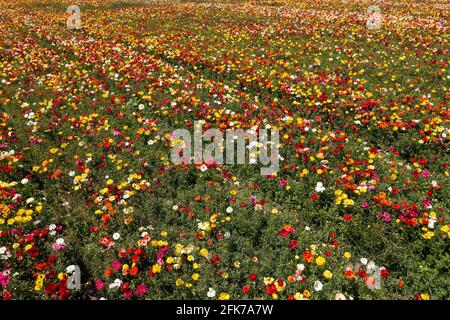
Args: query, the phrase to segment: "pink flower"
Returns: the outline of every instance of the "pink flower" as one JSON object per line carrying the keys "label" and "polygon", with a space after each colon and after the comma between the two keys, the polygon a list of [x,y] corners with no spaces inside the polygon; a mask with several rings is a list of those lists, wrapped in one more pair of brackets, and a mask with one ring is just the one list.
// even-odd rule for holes
{"label": "pink flower", "polygon": [[52,248],[54,251],[58,251],[63,250],[66,246],[64,239],[60,238],[58,238],[55,243],[52,244]]}
{"label": "pink flower", "polygon": [[114,260],[112,263],[112,265],[114,269],[115,270],[117,271],[121,269],[122,267],[121,263],[117,260]]}
{"label": "pink flower", "polygon": [[8,275],[7,275],[2,272],[0,272],[0,285],[4,287],[8,284],[10,280]]}
{"label": "pink flower", "polygon": [[287,183],[287,180],[283,178],[282,180],[281,178],[280,185],[283,186]]}
{"label": "pink flower", "polygon": [[428,199],[424,200],[422,203],[425,207],[430,208],[431,208],[431,201]]}
{"label": "pink flower", "polygon": [[426,178],[430,176],[430,175],[428,170],[423,170],[422,173],[422,177]]}
{"label": "pink flower", "polygon": [[148,289],[144,284],[140,284],[142,285],[137,286],[136,290],[136,294],[140,296],[141,296],[145,295],[148,291]]}
{"label": "pink flower", "polygon": [[124,293],[124,297],[127,299],[131,298],[132,294],[133,294],[133,290],[130,289],[128,290]]}
{"label": "pink flower", "polygon": [[98,279],[100,280],[96,280],[96,286],[97,290],[101,290],[104,289],[105,285],[105,284],[102,280]]}
{"label": "pink flower", "polygon": [[363,202],[361,205],[361,208],[366,209],[370,208],[370,206],[367,202]]}

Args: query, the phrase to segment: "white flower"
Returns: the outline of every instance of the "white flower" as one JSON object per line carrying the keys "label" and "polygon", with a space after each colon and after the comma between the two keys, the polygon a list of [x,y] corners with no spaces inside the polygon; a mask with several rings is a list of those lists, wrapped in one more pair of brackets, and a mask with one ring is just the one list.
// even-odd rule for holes
{"label": "white flower", "polygon": [[30,181],[26,178],[25,178],[21,180],[21,183],[24,185],[28,183]]}
{"label": "white flower", "polygon": [[302,271],[306,268],[305,267],[304,264],[297,264],[297,270]]}
{"label": "white flower", "polygon": [[113,283],[109,284],[109,288],[112,289],[117,287],[121,287],[120,286],[122,283],[123,282],[119,279],[115,279]]}
{"label": "white flower", "polygon": [[50,231],[53,230],[57,229],[56,228],[56,225],[54,224],[50,224],[48,228]]}
{"label": "white flower", "polygon": [[428,224],[428,228],[433,229],[434,229],[434,225],[436,222],[436,217],[432,216],[429,219]]}
{"label": "white flower", "polygon": [[145,107],[145,105],[143,104],[139,104],[138,108],[139,110],[143,110]]}
{"label": "white flower", "polygon": [[317,291],[321,291],[323,287],[323,285],[318,279],[314,284],[314,290]]}
{"label": "white flower", "polygon": [[35,199],[32,197],[30,199],[29,197],[26,201],[27,204],[29,204],[33,203]]}
{"label": "white flower", "polygon": [[325,191],[325,186],[324,188],[322,182],[317,182],[315,189],[315,191],[320,193],[324,191]]}
{"label": "white flower", "polygon": [[228,239],[231,237],[231,233],[228,231],[227,230],[224,234],[224,236],[227,240]]}
{"label": "white flower", "polygon": [[210,298],[212,298],[216,296],[216,291],[212,288],[210,287],[207,293],[207,296]]}
{"label": "white flower", "polygon": [[346,298],[344,294],[338,292],[337,294],[336,292],[335,299],[336,300],[346,300]]}
{"label": "white flower", "polygon": [[56,244],[61,245],[65,244],[65,240],[63,238],[59,238],[56,240]]}
{"label": "white flower", "polygon": [[367,270],[368,272],[372,272],[376,270],[377,268],[377,267],[374,261],[370,261],[367,265]]}
{"label": "white flower", "polygon": [[4,255],[2,254],[6,253],[6,247],[0,247],[0,254]]}
{"label": "white flower", "polygon": [[367,265],[368,261],[366,258],[361,258],[360,261],[363,265]]}
{"label": "white flower", "polygon": [[201,171],[204,172],[207,170],[207,166],[204,164],[202,164],[200,168]]}
{"label": "white flower", "polygon": [[176,205],[175,204],[172,208],[172,210],[177,211],[178,210],[178,206]]}
{"label": "white flower", "polygon": [[199,222],[198,224],[198,228],[202,230],[207,230],[209,228],[210,224],[210,223],[206,221],[207,222]]}
{"label": "white flower", "polygon": [[113,235],[113,239],[117,241],[120,237],[120,234],[118,233],[114,233]]}
{"label": "white flower", "polygon": [[69,174],[69,176],[73,177],[74,175],[75,177],[75,171],[70,171]]}
{"label": "white flower", "polygon": [[309,231],[312,229],[310,227],[306,226],[305,227],[305,231]]}
{"label": "white flower", "polygon": [[226,212],[228,213],[232,213],[233,212],[233,208],[231,207],[227,207]]}

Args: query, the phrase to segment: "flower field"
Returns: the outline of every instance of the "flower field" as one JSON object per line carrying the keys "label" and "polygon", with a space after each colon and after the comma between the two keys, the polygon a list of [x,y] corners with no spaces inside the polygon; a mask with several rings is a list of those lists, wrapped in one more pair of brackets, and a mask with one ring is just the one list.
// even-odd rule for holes
{"label": "flower field", "polygon": [[[450,299],[450,115],[449,30],[450,4],[444,0],[279,0],[275,1],[227,0],[214,1],[150,0],[103,1],[99,0],[0,0],[0,296],[4,299],[314,299]],[[270,128],[279,130],[279,172],[262,176],[258,166],[250,164],[173,164],[170,157],[176,129],[193,130],[194,121],[202,121],[204,128],[230,129]],[[67,28],[68,6],[79,5],[81,28]],[[378,28],[367,28],[369,6],[378,5],[382,19]],[[74,272],[81,276],[78,286],[72,286]]]}

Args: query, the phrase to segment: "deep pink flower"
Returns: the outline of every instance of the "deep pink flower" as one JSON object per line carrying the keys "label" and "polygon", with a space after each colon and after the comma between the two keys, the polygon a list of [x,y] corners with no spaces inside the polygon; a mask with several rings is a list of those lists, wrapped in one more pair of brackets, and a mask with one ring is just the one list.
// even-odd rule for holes
{"label": "deep pink flower", "polygon": [[122,267],[121,263],[117,260],[114,260],[112,263],[112,265],[114,269],[115,270],[117,271],[121,269]]}
{"label": "deep pink flower", "polygon": [[104,289],[105,285],[103,281],[99,279],[100,280],[96,280],[96,286],[97,290],[101,290]]}
{"label": "deep pink flower", "polygon": [[148,291],[148,289],[144,284],[140,284],[142,285],[137,286],[136,290],[136,294],[140,296],[141,296],[145,295]]}

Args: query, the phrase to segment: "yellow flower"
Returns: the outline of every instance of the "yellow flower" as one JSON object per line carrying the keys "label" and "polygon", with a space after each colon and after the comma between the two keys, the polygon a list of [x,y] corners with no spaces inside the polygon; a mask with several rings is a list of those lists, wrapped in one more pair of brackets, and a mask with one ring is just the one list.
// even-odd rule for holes
{"label": "yellow flower", "polygon": [[158,264],[154,264],[152,267],[152,271],[155,273],[157,273],[161,272],[161,266]]}
{"label": "yellow flower", "polygon": [[201,256],[206,257],[208,256],[208,250],[205,248],[204,248],[200,250],[200,254]]}
{"label": "yellow flower", "polygon": [[218,299],[221,300],[229,300],[230,298],[230,294],[222,292],[222,294],[221,292]]}
{"label": "yellow flower", "polygon": [[24,250],[26,251],[30,250],[33,246],[34,245],[29,244],[25,246]]}
{"label": "yellow flower", "polygon": [[180,279],[177,279],[175,283],[176,283],[176,286],[182,286],[184,283],[184,281]]}
{"label": "yellow flower", "polygon": [[345,199],[344,202],[344,206],[347,206],[354,205],[354,201],[351,199]]}
{"label": "yellow flower", "polygon": [[295,300],[304,300],[303,294],[299,292],[296,292],[294,296]]}
{"label": "yellow flower", "polygon": [[174,258],[172,257],[167,257],[166,262],[168,264],[172,264],[174,262]]}
{"label": "yellow flower", "polygon": [[268,285],[274,282],[274,278],[266,277],[264,277],[263,280],[264,284],[267,285]]}
{"label": "yellow flower", "polygon": [[331,271],[327,270],[325,270],[323,274],[324,277],[329,280],[330,279],[334,276],[333,275]]}
{"label": "yellow flower", "polygon": [[163,237],[165,237],[169,234],[165,231],[163,231],[159,234]]}
{"label": "yellow flower", "polygon": [[421,294],[420,296],[422,300],[429,300],[430,298],[429,294]]}
{"label": "yellow flower", "polygon": [[197,281],[200,277],[201,276],[197,273],[193,273],[195,274],[192,274],[191,278],[195,281]]}
{"label": "yellow flower", "polygon": [[320,266],[324,265],[326,261],[324,257],[320,256],[318,256],[315,261],[318,266]]}
{"label": "yellow flower", "polygon": [[350,259],[352,256],[350,252],[345,252],[344,255],[345,258]]}

